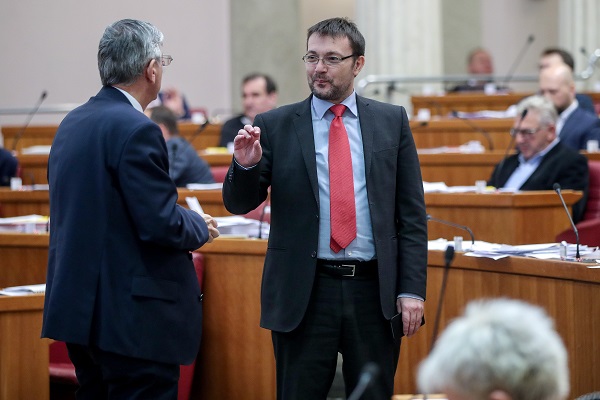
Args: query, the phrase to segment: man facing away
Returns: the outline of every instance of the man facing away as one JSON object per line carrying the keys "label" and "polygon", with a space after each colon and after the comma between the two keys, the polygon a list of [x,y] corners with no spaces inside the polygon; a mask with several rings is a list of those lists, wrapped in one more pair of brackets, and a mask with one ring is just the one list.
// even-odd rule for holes
{"label": "man facing away", "polygon": [[261,298],[261,327],[271,330],[276,362],[278,399],[325,399],[335,374],[338,351],[343,355],[343,372],[347,395],[356,387],[363,367],[371,361],[379,367],[381,378],[376,386],[383,397],[390,399],[399,355],[400,335],[413,336],[422,324],[426,283],[427,233],[422,182],[416,150],[405,109],[358,96],[354,90],[354,80],[365,64],[365,40],[355,24],[344,18],[332,18],[313,25],[307,32],[307,51],[303,58],[312,95],[302,102],[281,107],[257,116],[253,126],[246,125],[234,139],[234,158],[223,188],[224,203],[231,213],[244,214],[262,204],[271,188],[271,228],[263,275]]}
{"label": "man facing away", "polygon": [[143,110],[159,91],[164,67],[173,59],[161,51],[163,34],[150,23],[130,19],[118,21],[107,27],[99,43],[98,64],[103,87],[98,94],[66,116],[56,133],[49,158],[48,169],[51,217],[49,255],[42,336],[66,342],[79,382],[78,399],[176,399],[180,364],[190,364],[195,358],[199,349],[202,315],[200,290],[190,252],[219,235],[215,221],[208,215],[201,215],[177,205],[177,190],[168,173],[168,158],[164,140],[158,126],[143,114]]}
{"label": "man facing away", "polygon": [[246,125],[251,125],[258,114],[268,111],[276,107],[277,101],[277,87],[275,82],[269,75],[258,73],[253,73],[244,77],[242,84],[242,96],[243,114],[237,116],[225,122],[221,130],[220,142],[219,146],[226,147],[229,143],[233,142],[239,130]]}
{"label": "man facing away", "polygon": [[503,160],[495,167],[488,184],[495,187],[516,190],[553,190],[554,183],[560,184],[563,189],[579,190],[584,192],[584,197],[573,206],[573,218],[575,222],[579,221],[583,215],[587,197],[588,181],[588,163],[585,157],[558,140],[555,129],[557,117],[556,110],[550,100],[538,95],[525,98],[517,106],[517,113],[511,133],[516,143],[517,153]]}
{"label": "man facing away", "polygon": [[176,114],[166,106],[158,106],[146,111],[150,117],[160,128],[166,143],[169,160],[169,174],[171,178],[175,183],[177,187],[184,187],[188,184],[193,183],[215,183],[208,163],[199,156],[196,150],[186,139],[179,135]]}

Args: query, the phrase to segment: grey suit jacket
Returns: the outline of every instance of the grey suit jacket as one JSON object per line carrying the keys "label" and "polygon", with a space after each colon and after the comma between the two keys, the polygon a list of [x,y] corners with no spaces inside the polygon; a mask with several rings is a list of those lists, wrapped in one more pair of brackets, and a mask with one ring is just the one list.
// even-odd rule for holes
{"label": "grey suit jacket", "polygon": [[[223,186],[224,204],[231,213],[244,214],[259,206],[267,195],[267,190],[271,186],[271,230],[263,274],[261,326],[271,330],[287,332],[296,328],[301,321],[307,308],[316,272],[319,220],[319,204],[317,170],[311,114],[311,96],[305,101],[278,108],[256,117],[255,125],[260,127],[263,156],[257,167],[245,170],[233,162]],[[367,189],[374,239],[379,267],[380,297],[383,314],[389,320],[396,312],[396,296],[401,293],[413,293],[425,298],[426,281],[427,239],[426,218],[421,174],[415,146],[404,108],[378,102],[357,96],[357,104],[363,143]]]}

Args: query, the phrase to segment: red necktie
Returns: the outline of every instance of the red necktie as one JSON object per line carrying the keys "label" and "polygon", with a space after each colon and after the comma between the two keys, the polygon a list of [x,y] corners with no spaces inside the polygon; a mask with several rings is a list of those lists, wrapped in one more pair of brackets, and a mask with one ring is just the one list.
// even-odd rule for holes
{"label": "red necktie", "polygon": [[331,232],[330,247],[336,253],[345,248],[356,238],[356,217],[354,187],[351,155],[348,136],[342,118],[346,105],[336,104],[329,109],[336,115],[330,125],[329,140],[329,152],[328,156],[330,185],[330,218]]}

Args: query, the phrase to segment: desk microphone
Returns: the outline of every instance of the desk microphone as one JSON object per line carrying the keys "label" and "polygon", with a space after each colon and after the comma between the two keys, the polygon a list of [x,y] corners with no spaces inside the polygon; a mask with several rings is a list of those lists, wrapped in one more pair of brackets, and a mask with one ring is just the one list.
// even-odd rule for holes
{"label": "desk microphone", "polygon": [[[474,235],[472,231],[469,227],[444,220],[438,219],[433,217],[429,214],[427,214],[426,217],[428,221],[432,221],[440,223],[457,228],[467,231],[471,237],[472,245],[474,245]],[[454,252],[454,247],[453,250]]]}
{"label": "desk microphone", "polygon": [[37,113],[41,105],[47,96],[47,92],[45,89],[41,94],[36,104],[32,110],[28,115],[28,117],[25,123],[18,133],[15,136],[13,140],[12,149],[13,153],[15,152],[18,143],[25,131],[29,125],[32,119]]}
{"label": "desk microphone", "polygon": [[[505,162],[508,157],[510,150],[513,148],[514,142],[516,135],[511,135],[511,138],[508,146],[505,151],[504,155],[501,161],[498,166],[496,174],[498,180],[500,179],[502,170],[504,166]],[[526,116],[528,112],[528,108],[524,109],[518,122],[515,130],[519,130],[521,126],[522,122]],[[498,182],[493,182],[498,185],[500,183]]]}
{"label": "desk microphone", "polygon": [[575,234],[576,240],[576,261],[581,261],[581,259],[579,249],[580,244],[578,230],[575,225],[571,215],[565,202],[561,192],[561,187],[559,183],[554,183],[553,188],[556,192],[560,198]]}
{"label": "desk microphone", "polygon": [[531,44],[535,39],[534,35],[530,34],[528,37],[526,42],[518,55],[510,68],[504,81],[503,86],[507,87],[508,83],[512,80],[515,71],[517,67],[522,60],[526,52]]}
{"label": "desk microphone", "polygon": [[197,138],[199,134],[203,132],[209,124],[209,120],[207,119],[203,124],[199,126],[195,132],[191,135],[189,140],[187,141],[191,144]]}
{"label": "desk microphone", "polygon": [[434,346],[438,333],[442,307],[448,275],[450,267],[455,255],[454,247],[450,245],[446,249],[444,259],[445,263],[442,281],[439,300],[434,323],[431,345],[430,350]]}
{"label": "desk microphone", "polygon": [[379,375],[379,367],[373,362],[368,362],[362,369],[357,386],[355,388],[351,394],[348,398],[348,400],[356,400],[360,399],[367,389]]}
{"label": "desk microphone", "polygon": [[461,117],[457,111],[452,109],[451,114],[452,116],[462,121],[474,130],[482,134],[486,139],[488,143],[489,150],[492,151],[494,150],[493,142],[491,137],[489,133],[485,130],[474,124],[470,119]]}

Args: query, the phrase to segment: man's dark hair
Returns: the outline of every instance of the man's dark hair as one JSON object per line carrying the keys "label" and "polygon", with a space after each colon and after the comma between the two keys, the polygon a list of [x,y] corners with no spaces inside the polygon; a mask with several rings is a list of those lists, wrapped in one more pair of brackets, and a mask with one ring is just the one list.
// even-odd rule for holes
{"label": "man's dark hair", "polygon": [[355,57],[364,56],[365,52],[365,39],[358,29],[355,23],[346,18],[331,18],[318,23],[309,28],[307,32],[307,46],[308,44],[308,39],[314,34],[321,36],[340,37],[347,37],[349,40]]}
{"label": "man's dark hair", "polygon": [[150,116],[151,120],[158,124],[163,124],[167,129],[171,135],[178,135],[177,117],[173,111],[165,106],[161,105],[150,109]]}
{"label": "man's dark hair", "polygon": [[243,85],[250,81],[257,79],[262,78],[265,80],[266,86],[266,90],[267,94],[277,93],[277,86],[274,80],[268,75],[261,73],[252,73],[247,75],[243,78],[242,85],[243,83]]}
{"label": "man's dark hair", "polygon": [[559,55],[565,64],[569,66],[572,71],[574,71],[575,66],[574,64],[574,60],[571,54],[563,49],[559,48],[546,48],[542,53],[542,57],[550,55],[555,54]]}

